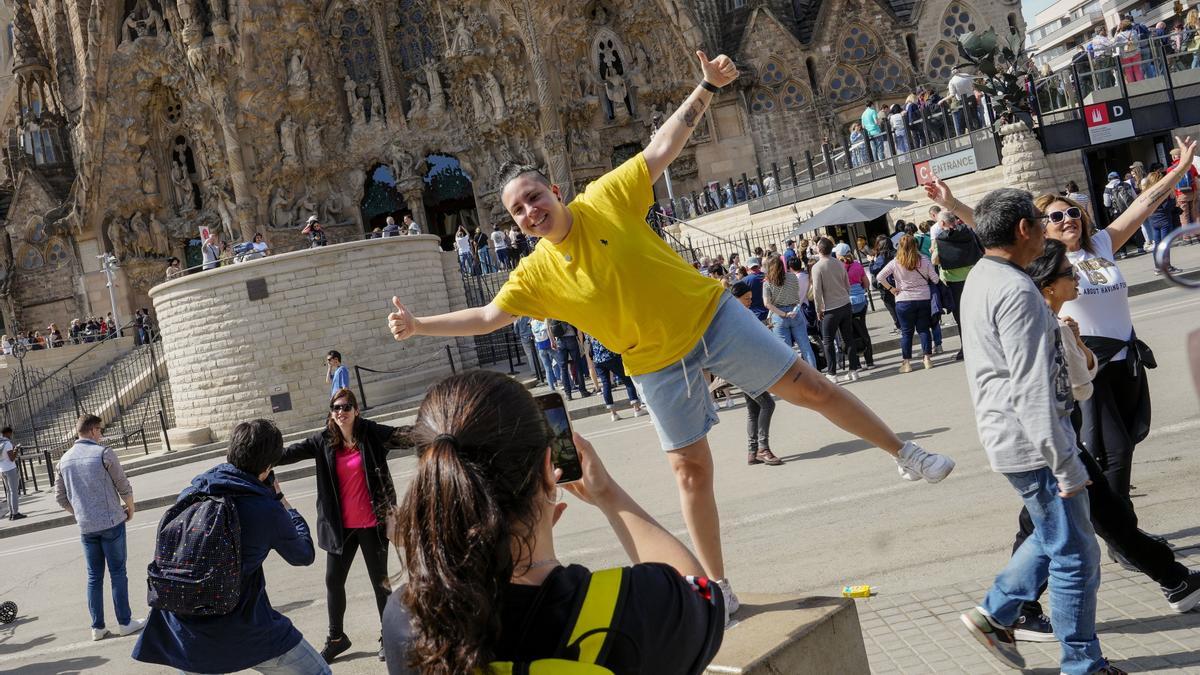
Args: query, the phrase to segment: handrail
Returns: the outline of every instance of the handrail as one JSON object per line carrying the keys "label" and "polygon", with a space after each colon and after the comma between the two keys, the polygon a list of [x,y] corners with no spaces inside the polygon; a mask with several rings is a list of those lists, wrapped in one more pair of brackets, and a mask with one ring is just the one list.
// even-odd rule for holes
{"label": "handrail", "polygon": [[100,346],[112,340],[120,339],[124,331],[135,325],[135,321],[131,321],[122,326],[118,327],[116,331],[103,336],[89,347],[58,368],[48,374],[44,374],[43,378],[28,386],[27,389],[32,389],[39,386],[70,366]]}
{"label": "handrail", "polygon": [[1200,289],[1200,279],[1194,281],[1185,277],[1182,273],[1172,268],[1170,260],[1170,249],[1176,241],[1185,237],[1200,236],[1200,223],[1175,229],[1155,247],[1153,254],[1155,265],[1170,282],[1187,289]]}

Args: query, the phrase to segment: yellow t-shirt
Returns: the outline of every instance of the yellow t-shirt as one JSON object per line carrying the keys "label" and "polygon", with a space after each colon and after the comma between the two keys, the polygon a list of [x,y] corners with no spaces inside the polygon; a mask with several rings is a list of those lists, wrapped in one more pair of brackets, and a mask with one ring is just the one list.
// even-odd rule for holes
{"label": "yellow t-shirt", "polygon": [[717,280],[703,276],[681,259],[644,221],[653,200],[653,190],[644,156],[639,154],[593,182],[568,205],[574,220],[569,234],[558,246],[543,238],[531,255],[521,261],[494,299],[498,308],[512,315],[564,320],[598,339],[607,348],[622,355],[627,373],[635,375],[653,372],[682,359],[697,344],[714,316],[723,288]]}

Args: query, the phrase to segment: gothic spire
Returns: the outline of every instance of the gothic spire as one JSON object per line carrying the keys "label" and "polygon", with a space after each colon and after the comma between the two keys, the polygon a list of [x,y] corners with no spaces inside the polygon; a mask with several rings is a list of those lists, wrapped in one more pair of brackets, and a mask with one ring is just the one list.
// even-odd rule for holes
{"label": "gothic spire", "polygon": [[16,72],[38,66],[48,69],[48,65],[34,21],[31,6],[31,0],[15,0],[16,13],[13,27],[14,49],[14,57],[13,70]]}

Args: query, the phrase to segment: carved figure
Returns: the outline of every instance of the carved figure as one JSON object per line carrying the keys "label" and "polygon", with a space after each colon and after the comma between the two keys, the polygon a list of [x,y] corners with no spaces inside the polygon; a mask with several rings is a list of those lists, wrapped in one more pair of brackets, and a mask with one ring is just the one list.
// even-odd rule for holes
{"label": "carved figure", "polygon": [[331,192],[321,204],[320,213],[321,222],[333,225],[342,223],[341,218],[344,212],[343,201],[337,193]]}
{"label": "carved figure", "polygon": [[416,177],[417,173],[416,166],[418,162],[415,159],[413,154],[403,150],[399,150],[395,152],[392,164],[393,174],[398,183],[404,182]]}
{"label": "carved figure", "polygon": [[492,112],[493,119],[500,122],[506,115],[506,108],[502,88],[494,74],[490,70],[484,74],[484,85],[491,100]]}
{"label": "carved figure", "polygon": [[147,222],[143,213],[139,210],[130,218],[129,225],[129,230],[132,235],[133,243],[131,254],[135,257],[145,257],[150,254],[153,254],[154,244]]}
{"label": "carved figure", "polygon": [[236,236],[234,215],[235,209],[233,197],[224,186],[214,182],[209,184],[206,205],[218,215],[227,238],[231,240]]}
{"label": "carved figure", "polygon": [[270,203],[270,222],[273,227],[285,227],[290,225],[294,220],[294,212],[290,204],[291,198],[290,191],[284,186],[275,187]]}
{"label": "carved figure", "polygon": [[281,121],[279,129],[280,142],[283,155],[284,164],[288,166],[295,166],[298,162],[299,158],[297,150],[297,140],[296,136],[298,127],[289,114]]}
{"label": "carved figure", "polygon": [[420,84],[414,83],[410,86],[409,95],[409,99],[410,109],[407,117],[411,120],[425,116],[428,106],[428,98],[423,87]]}
{"label": "carved figure", "polygon": [[429,89],[429,101],[428,114],[432,117],[437,117],[443,114],[445,110],[445,95],[444,90],[440,81],[440,75],[435,64],[431,63],[425,63],[424,68]]}
{"label": "carved figure", "polygon": [[303,222],[309,216],[317,213],[317,206],[311,192],[311,188],[306,184],[302,193],[292,204],[292,215],[298,221]]}
{"label": "carved figure", "polygon": [[149,224],[149,229],[152,239],[154,252],[161,255],[169,255],[170,251],[170,241],[163,223],[159,221],[156,215],[151,214]]}
{"label": "carved figure", "polygon": [[323,148],[321,138],[321,132],[324,126],[319,124],[314,120],[308,123],[305,129],[305,149],[307,162],[311,167],[320,164],[324,159]]}
{"label": "carved figure", "polygon": [[474,117],[477,121],[483,121],[487,119],[487,112],[484,101],[480,93],[477,82],[474,78],[469,78],[468,83],[469,93],[473,109]]}
{"label": "carved figure", "polygon": [[349,75],[345,75],[343,87],[350,116],[352,128],[356,128],[362,125],[365,121],[363,105],[357,94],[357,84]]}
{"label": "carved figure", "polygon": [[577,128],[571,128],[570,134],[571,148],[580,164],[587,165],[599,164],[601,160],[594,133],[590,131]]}
{"label": "carved figure", "polygon": [[172,162],[171,179],[175,197],[176,204],[181,211],[185,213],[191,211],[193,207],[192,196],[192,185],[190,179],[187,174],[185,166],[177,159]]}
{"label": "carved figure", "polygon": [[467,16],[465,12],[460,16],[455,28],[450,49],[451,54],[465,54],[471,52],[474,48],[474,41],[467,23]]}
{"label": "carved figure", "polygon": [[194,0],[177,0],[176,7],[184,29],[189,29],[194,26],[196,19],[195,9],[193,4]]}
{"label": "carved figure", "polygon": [[122,27],[123,35],[122,45],[128,44],[143,37],[155,36],[161,39],[165,37],[165,25],[161,15],[156,9],[149,5],[147,0],[138,0],[134,7],[125,20]]}
{"label": "carved figure", "polygon": [[585,59],[578,60],[577,71],[577,79],[581,98],[588,100],[595,100],[597,96],[597,83],[596,78],[590,66]]}
{"label": "carved figure", "polygon": [[120,261],[126,256],[126,243],[125,222],[119,217],[115,217],[110,221],[107,231],[110,244],[110,253]]}
{"label": "carved figure", "polygon": [[148,150],[142,153],[139,163],[139,170],[142,190],[145,195],[153,195],[158,194],[158,182],[153,160]]}
{"label": "carved figure", "polygon": [[310,88],[310,80],[309,73],[304,64],[302,55],[299,48],[295,48],[292,52],[288,65],[288,83],[289,91],[293,98],[301,99],[308,97]]}
{"label": "carved figure", "polygon": [[613,68],[608,68],[605,78],[605,93],[611,104],[614,118],[618,121],[624,121],[629,118],[631,111],[626,102],[628,94],[627,86],[622,76]]}
{"label": "carved figure", "polygon": [[369,90],[369,107],[371,115],[371,123],[383,122],[382,105],[382,96],[375,82],[371,82]]}

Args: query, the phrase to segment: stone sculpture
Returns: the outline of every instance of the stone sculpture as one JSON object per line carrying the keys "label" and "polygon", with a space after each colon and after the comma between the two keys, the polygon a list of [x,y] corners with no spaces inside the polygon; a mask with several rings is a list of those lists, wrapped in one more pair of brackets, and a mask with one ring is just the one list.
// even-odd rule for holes
{"label": "stone sculpture", "polygon": [[155,253],[165,256],[170,254],[170,242],[164,224],[152,213],[149,222],[149,229],[153,245],[153,249]]}
{"label": "stone sculpture", "polygon": [[309,73],[303,61],[303,57],[299,48],[294,48],[288,63],[288,83],[289,95],[296,100],[305,99],[309,96],[310,86],[310,80]]}
{"label": "stone sculpture", "polygon": [[275,188],[270,201],[270,224],[274,227],[288,227],[294,220],[294,214],[291,204],[291,196],[287,187],[283,186],[279,186]]}
{"label": "stone sculpture", "polygon": [[119,217],[113,217],[109,224],[107,230],[110,246],[110,253],[119,261],[124,259],[127,253],[126,246],[125,222]]}
{"label": "stone sculpture", "polygon": [[426,75],[426,79],[429,89],[429,102],[428,113],[430,117],[436,118],[442,115],[445,110],[445,94],[440,79],[440,75],[435,64],[428,63],[423,66]]}
{"label": "stone sculpture", "polygon": [[305,126],[305,148],[306,158],[309,166],[316,166],[324,161],[324,151],[321,139],[321,132],[324,127],[313,120]]}
{"label": "stone sculpture", "polygon": [[353,79],[347,74],[344,79],[343,87],[350,116],[351,126],[353,130],[364,125],[365,121],[365,112],[362,101],[357,94],[357,85]]}
{"label": "stone sculpture", "polygon": [[419,83],[414,83],[410,86],[409,93],[409,101],[410,109],[408,115],[408,119],[413,120],[425,116],[428,106],[428,97],[423,87]]}
{"label": "stone sculpture", "polygon": [[172,161],[171,180],[175,197],[175,201],[176,205],[182,213],[190,212],[193,208],[193,191],[192,184],[185,167],[179,159]]}
{"label": "stone sculpture", "polygon": [[286,115],[280,124],[279,133],[283,161],[285,166],[296,166],[299,162],[299,158],[297,148],[297,139],[296,137],[298,126],[293,120],[290,115]]}
{"label": "stone sculpture", "polygon": [[375,82],[371,82],[368,95],[369,97],[369,107],[371,115],[371,123],[383,123],[382,102],[382,97],[380,91]]}
{"label": "stone sculpture", "polygon": [[144,150],[139,161],[139,172],[142,192],[149,196],[158,194],[158,188],[157,173],[155,169],[153,160],[148,150]]}
{"label": "stone sculpture", "polygon": [[605,77],[605,93],[611,105],[614,119],[620,123],[628,120],[632,111],[627,104],[628,89],[623,77],[610,67]]}
{"label": "stone sculpture", "polygon": [[460,15],[451,42],[450,54],[466,54],[471,52],[474,48],[474,40],[469,29],[466,12]]}
{"label": "stone sculpture", "polygon": [[491,101],[492,113],[492,118],[496,121],[501,121],[507,114],[502,88],[492,71],[487,71],[484,76],[484,85]]}

